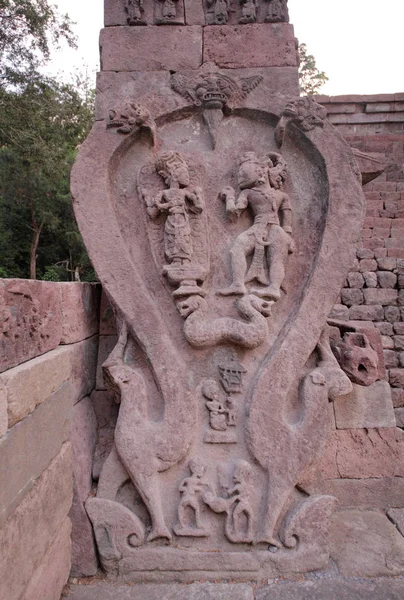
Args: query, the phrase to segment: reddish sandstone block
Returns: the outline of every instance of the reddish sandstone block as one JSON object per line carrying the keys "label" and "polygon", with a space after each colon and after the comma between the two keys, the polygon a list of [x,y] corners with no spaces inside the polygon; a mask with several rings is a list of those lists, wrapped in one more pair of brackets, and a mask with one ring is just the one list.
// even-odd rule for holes
{"label": "reddish sandstone block", "polygon": [[101,296],[100,315],[100,335],[116,335],[117,332],[114,312],[104,291],[103,291]]}
{"label": "reddish sandstone block", "polygon": [[46,553],[54,541],[62,524],[65,520],[71,504],[72,496],[71,450],[70,443],[65,443],[59,453],[10,517],[0,531],[0,546],[2,550],[0,557],[0,597],[9,600],[20,600],[30,581],[35,572],[39,567]]}
{"label": "reddish sandstone block", "polygon": [[62,318],[62,333],[61,344],[69,344],[83,340],[97,333],[98,333],[99,321],[100,285],[88,283],[67,283],[63,282],[58,284],[61,296]]}
{"label": "reddish sandstone block", "polygon": [[394,427],[395,422],[392,402],[390,384],[384,380],[380,380],[369,386],[361,386],[353,383],[353,389],[350,394],[337,398],[334,403],[335,420],[337,429],[355,429],[381,427],[383,428]]}
{"label": "reddish sandstone block", "polygon": [[21,600],[59,600],[63,589],[68,579],[70,570],[71,558],[71,524],[70,519],[66,518],[63,523],[52,544],[30,580]]}
{"label": "reddish sandstone block", "polygon": [[390,385],[394,387],[404,388],[404,369],[399,368],[389,369],[389,377]]}
{"label": "reddish sandstone block", "polygon": [[7,432],[8,426],[8,414],[7,395],[7,391],[6,387],[0,379],[0,438]]}
{"label": "reddish sandstone block", "polygon": [[0,311],[1,319],[0,342],[0,372],[22,363],[53,349],[60,344],[62,332],[61,305],[58,284],[52,282],[12,279],[1,279],[0,284]]}
{"label": "reddish sandstone block", "polygon": [[202,63],[202,28],[198,26],[165,26],[131,27],[111,27],[101,30],[100,39],[100,51],[102,71],[153,71],[197,69]]}
{"label": "reddish sandstone block", "polygon": [[283,23],[281,24],[252,24],[236,26],[208,26],[203,29],[203,62],[214,62],[222,68],[279,67],[298,67],[297,44],[292,25]]}
{"label": "reddish sandstone block", "polygon": [[396,305],[398,296],[398,291],[394,289],[384,288],[370,288],[368,289],[364,289],[363,292],[366,304],[371,305]]}

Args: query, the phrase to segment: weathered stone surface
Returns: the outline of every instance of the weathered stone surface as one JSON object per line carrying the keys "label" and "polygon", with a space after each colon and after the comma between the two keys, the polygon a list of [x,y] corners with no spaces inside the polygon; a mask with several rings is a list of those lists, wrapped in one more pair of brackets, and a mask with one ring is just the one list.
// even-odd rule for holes
{"label": "weathered stone surface", "polygon": [[393,507],[404,507],[404,478],[400,477],[381,477],[383,478],[361,479],[363,480],[349,479],[336,479],[324,480],[318,479],[303,483],[301,487],[310,494],[328,494],[336,497],[340,508],[348,508],[353,507],[361,509],[367,509],[380,508],[385,509]]}
{"label": "weathered stone surface", "polygon": [[62,444],[69,439],[72,416],[73,400],[72,385],[67,381],[43,403],[34,410],[32,414],[10,429],[8,433],[0,442],[0,525],[4,522],[33,486],[36,480],[59,452]]}
{"label": "weathered stone surface", "polygon": [[327,578],[325,579],[315,579],[311,581],[287,582],[281,582],[263,587],[256,591],[256,600],[368,600],[372,599],[389,600],[400,600],[404,592],[404,583],[402,579],[399,580],[384,578],[380,580],[358,581],[352,581],[344,579]]}
{"label": "weathered stone surface", "polygon": [[20,600],[20,599],[36,570],[40,566],[42,559],[56,537],[61,525],[65,520],[71,504],[72,496],[71,452],[70,442],[63,445],[61,450],[22,501],[13,514],[9,517],[4,526],[0,531],[0,543],[2,550],[0,557],[0,597],[9,600]]}
{"label": "weathered stone surface", "polygon": [[350,306],[363,304],[364,297],[362,290],[358,289],[353,289],[350,288],[341,290],[341,299],[343,304],[350,307]]}
{"label": "weathered stone surface", "polygon": [[395,368],[389,370],[389,381],[391,386],[403,388],[404,386],[404,368]]}
{"label": "weathered stone surface", "polygon": [[98,335],[78,343],[61,347],[7,371],[0,375],[0,379],[6,388],[7,394],[9,427],[12,427],[33,411],[35,407],[43,402],[65,382],[69,381],[73,388],[72,393],[77,402],[85,395],[90,393],[94,386],[98,345]]}
{"label": "weathered stone surface", "polygon": [[376,288],[377,286],[377,277],[376,272],[368,271],[366,271],[361,274],[363,275],[366,287],[371,288]]}
{"label": "weathered stone surface", "polygon": [[99,321],[100,284],[87,283],[63,283],[58,284],[61,296],[62,316],[63,321],[61,343],[64,344],[69,344],[83,340],[98,333]]}
{"label": "weathered stone surface", "polygon": [[[393,350],[384,350],[383,355],[384,355],[385,365],[387,369],[389,369],[394,368],[399,366],[399,358],[398,353]],[[394,343],[393,346],[394,348]]]}
{"label": "weathered stone surface", "polygon": [[116,321],[114,313],[112,308],[104,291],[101,295],[100,314],[100,322],[99,331],[100,335],[116,335]]}
{"label": "weathered stone surface", "polygon": [[397,299],[398,291],[393,289],[371,288],[373,289],[364,289],[363,292],[366,304],[373,305],[391,305],[396,303]]}
{"label": "weathered stone surface", "polygon": [[393,405],[395,408],[402,407],[404,406],[404,389],[398,388],[391,388]]}
{"label": "weathered stone surface", "polygon": [[196,69],[202,64],[202,28],[197,26],[178,27],[174,26],[150,26],[146,27],[111,27],[101,30],[100,39],[100,47],[101,65],[103,71],[150,71]]}
{"label": "weathered stone surface", "polygon": [[359,261],[359,268],[360,272],[364,273],[367,272],[372,272],[377,270],[377,265],[378,267],[376,260],[372,259],[364,259]]}
{"label": "weathered stone surface", "polygon": [[395,349],[399,351],[404,350],[404,335],[396,335],[393,337],[394,341],[394,345]]}
{"label": "weathered stone surface", "polygon": [[163,584],[138,584],[134,586],[114,585],[106,583],[98,583],[94,585],[72,585],[67,600],[115,600],[117,597],[120,600],[160,600],[164,597],[164,600],[228,600],[230,597],[233,600],[254,600],[254,594],[252,586],[247,584],[198,583],[189,585]]}
{"label": "weathered stone surface", "polygon": [[389,306],[385,308],[384,315],[385,319],[390,323],[395,323],[400,317],[400,310],[395,306]]}
{"label": "weathered stone surface", "polygon": [[71,571],[73,576],[87,576],[94,575],[97,571],[97,558],[92,528],[83,504],[90,493],[92,482],[92,468],[93,456],[97,440],[97,421],[90,397],[86,397],[74,406],[71,438],[73,457],[73,501],[70,516],[72,523],[72,566]]}
{"label": "weathered stone surface", "polygon": [[386,271],[378,271],[377,274],[378,282],[381,288],[394,288],[396,285],[397,281],[397,277],[398,276],[393,273]]}
{"label": "weathered stone surface", "polygon": [[298,62],[296,41],[292,25],[287,24],[250,24],[239,26],[208,26],[203,29],[203,62],[215,62],[221,68],[284,67],[296,67]]}
{"label": "weathered stone surface", "polygon": [[345,396],[341,396],[334,401],[334,408],[337,429],[352,429],[382,427],[394,427],[395,421],[390,386],[388,382],[384,380],[378,380],[370,386],[361,386],[354,383],[352,392]]}
{"label": "weathered stone surface", "polygon": [[349,310],[349,316],[350,320],[361,320],[380,321],[383,317],[383,308],[381,305],[373,306],[358,305],[356,306],[352,306]]}
{"label": "weathered stone surface", "polygon": [[97,420],[98,429],[115,426],[119,408],[119,405],[114,400],[111,394],[105,390],[94,390],[91,395],[91,400]]}
{"label": "weathered stone surface", "polygon": [[337,512],[333,519],[330,534],[331,556],[336,563],[341,574],[345,576],[365,576],[372,577],[386,575],[395,575],[404,573],[404,538],[386,516],[377,512],[352,510]]}
{"label": "weathered stone surface", "polygon": [[0,438],[7,432],[8,426],[8,413],[7,394],[7,390],[5,384],[0,380]]}
{"label": "weathered stone surface", "polygon": [[337,430],[332,432],[327,447],[316,468],[321,475],[327,479],[342,478],[358,479],[384,477],[404,477],[404,436],[403,432],[396,427],[394,418],[393,424],[390,428],[370,429],[359,429]]}
{"label": "weathered stone surface", "polygon": [[349,311],[348,307],[341,304],[336,304],[330,313],[329,318],[332,319],[342,320],[344,321],[349,319]]}
{"label": "weathered stone surface", "polygon": [[61,594],[69,576],[71,560],[71,521],[66,517],[54,540],[33,575],[20,600],[60,600]]}
{"label": "weathered stone surface", "polygon": [[184,4],[186,20],[186,25],[205,25],[205,16],[203,8],[203,4],[199,2],[195,2],[194,0],[184,0]]}
{"label": "weathered stone surface", "polygon": [[116,344],[117,340],[117,335],[101,335],[99,336],[98,357],[97,361],[96,382],[96,390],[106,390],[106,386],[103,375],[102,366],[105,361],[112,351]]}
{"label": "weathered stone surface", "polygon": [[387,515],[390,519],[396,526],[399,532],[404,536],[404,509],[391,509],[387,511]]}
{"label": "weathered stone surface", "polygon": [[60,343],[62,331],[61,308],[61,303],[58,285],[52,282],[12,279],[1,279],[0,284],[0,311],[2,324],[0,334],[0,372],[15,366],[53,349]]}
{"label": "weathered stone surface", "polygon": [[347,280],[350,288],[354,288],[359,289],[363,288],[365,284],[365,281],[362,273],[356,272],[352,272],[354,273],[349,273]]}

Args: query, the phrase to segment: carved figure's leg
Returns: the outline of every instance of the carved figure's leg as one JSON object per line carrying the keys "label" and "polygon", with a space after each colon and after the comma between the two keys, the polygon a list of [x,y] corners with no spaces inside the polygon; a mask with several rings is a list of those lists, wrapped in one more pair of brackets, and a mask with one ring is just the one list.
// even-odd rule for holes
{"label": "carved figure's leg", "polygon": [[247,291],[245,285],[245,277],[247,269],[247,256],[253,252],[255,245],[255,241],[254,234],[247,231],[237,237],[230,251],[230,256],[232,276],[232,283],[230,287],[221,290],[216,293],[225,296],[230,295],[244,295]]}
{"label": "carved figure's leg", "polygon": [[[164,516],[161,501],[161,496],[156,473],[146,474],[140,472],[138,464],[136,470],[129,469],[130,476],[138,491],[150,515],[152,527],[146,541],[151,541],[157,538],[164,538],[171,540],[172,536],[164,521]],[[145,457],[145,464],[147,464],[147,460]]]}
{"label": "carved figure's leg", "polygon": [[100,498],[115,501],[119,489],[130,477],[127,471],[121,461],[117,452],[115,445],[114,445],[103,466],[100,474],[97,493],[97,497]]}
{"label": "carved figure's leg", "polygon": [[280,299],[281,294],[280,290],[285,274],[285,266],[291,242],[291,238],[280,226],[272,225],[269,232],[268,241],[267,255],[269,267],[269,287],[265,288],[251,290],[252,292],[261,297],[270,298],[274,300]]}
{"label": "carved figure's leg", "polygon": [[[252,517],[251,510],[245,505],[241,503],[238,503],[235,508],[233,514],[234,532],[236,537],[241,541],[247,542],[251,542],[253,538],[252,533]],[[242,522],[243,516],[246,521],[247,528],[245,536],[242,531]]]}

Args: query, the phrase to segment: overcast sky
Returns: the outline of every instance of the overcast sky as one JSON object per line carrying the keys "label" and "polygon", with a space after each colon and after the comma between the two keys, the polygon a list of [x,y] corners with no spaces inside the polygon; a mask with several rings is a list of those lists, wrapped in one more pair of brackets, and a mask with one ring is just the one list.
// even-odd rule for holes
{"label": "overcast sky", "polygon": [[[404,0],[307,0],[289,0],[290,21],[295,26],[295,34],[301,42],[305,42],[309,50],[316,58],[317,66],[329,76],[329,82],[322,88],[321,93],[333,95],[340,94],[367,94],[404,92],[404,69],[403,65],[404,45],[403,41],[404,11]],[[75,30],[79,38],[79,47],[77,51],[63,50],[55,54],[52,64],[52,72],[61,71],[66,74],[86,64],[90,70],[98,70],[98,33],[103,24],[103,0],[53,0],[61,12],[67,12],[76,23]]]}

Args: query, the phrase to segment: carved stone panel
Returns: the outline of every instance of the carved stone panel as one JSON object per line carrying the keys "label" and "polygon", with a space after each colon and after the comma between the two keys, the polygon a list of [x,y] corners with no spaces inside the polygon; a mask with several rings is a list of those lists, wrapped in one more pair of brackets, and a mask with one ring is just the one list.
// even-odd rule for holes
{"label": "carved stone panel", "polygon": [[206,25],[244,24],[259,23],[271,23],[288,22],[289,18],[287,0],[203,0],[204,4]]}
{"label": "carved stone panel", "polygon": [[[331,427],[329,404],[353,387],[330,347],[327,317],[350,267],[365,207],[354,156],[312,99],[292,100],[282,112],[242,107],[244,96],[262,83],[260,76],[225,75],[206,67],[193,75],[173,74],[171,97],[182,96],[188,104],[155,115],[134,98],[115,108],[104,122],[98,121],[82,148],[73,173],[73,195],[78,222],[99,278],[113,302],[118,319],[119,340],[104,365],[105,382],[119,407],[113,447],[101,470],[96,496],[87,501],[103,567],[109,573],[130,580],[164,579],[190,581],[202,574],[218,580],[236,572],[253,580],[298,571],[318,569],[328,563],[328,523],[336,504],[333,497],[302,495],[298,482],[322,453]],[[242,3],[228,5],[247,16],[271,3]],[[212,2],[206,8],[217,10]]]}

